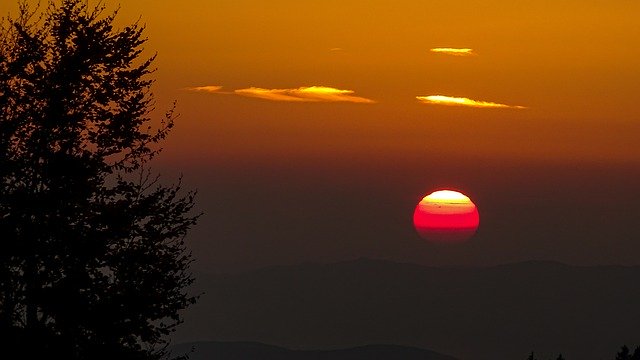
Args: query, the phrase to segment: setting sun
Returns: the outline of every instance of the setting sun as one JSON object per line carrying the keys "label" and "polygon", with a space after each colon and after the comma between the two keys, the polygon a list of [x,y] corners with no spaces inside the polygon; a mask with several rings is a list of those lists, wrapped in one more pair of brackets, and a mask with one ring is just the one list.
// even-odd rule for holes
{"label": "setting sun", "polygon": [[479,213],[474,203],[465,195],[459,192],[450,190],[440,190],[432,193],[424,197],[415,208],[413,219],[415,228],[419,235],[423,238],[430,241],[447,243],[452,242],[460,242],[468,239],[475,234],[479,224]]}

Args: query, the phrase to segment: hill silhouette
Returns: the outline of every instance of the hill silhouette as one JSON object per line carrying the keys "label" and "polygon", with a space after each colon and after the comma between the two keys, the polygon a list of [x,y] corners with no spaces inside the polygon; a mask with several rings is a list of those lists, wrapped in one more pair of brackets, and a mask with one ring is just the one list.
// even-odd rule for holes
{"label": "hill silhouette", "polygon": [[371,345],[345,349],[331,350],[309,350],[305,351],[285,349],[281,347],[249,342],[196,342],[176,345],[171,349],[175,355],[189,353],[189,360],[206,360],[210,359],[223,360],[257,359],[264,360],[389,360],[393,359],[414,360],[455,360],[455,358],[424,349],[390,345]]}
{"label": "hill silhouette", "polygon": [[173,339],[180,342],[206,339],[225,341],[255,341],[298,349],[319,349],[344,348],[365,344],[393,344],[425,348],[467,360],[523,358],[533,349],[542,358],[556,356],[560,351],[568,359],[597,360],[610,358],[612,351],[624,343],[637,343],[637,325],[640,318],[640,267],[607,266],[581,267],[551,262],[527,262],[484,268],[436,268],[374,260],[361,259],[357,261],[328,264],[312,264],[272,267],[241,274],[201,277],[197,286],[206,292],[201,301],[185,314],[185,323]]}

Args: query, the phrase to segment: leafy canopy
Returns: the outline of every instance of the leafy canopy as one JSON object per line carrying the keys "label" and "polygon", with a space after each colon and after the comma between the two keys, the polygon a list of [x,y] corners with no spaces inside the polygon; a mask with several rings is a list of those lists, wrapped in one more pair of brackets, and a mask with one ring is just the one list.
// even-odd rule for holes
{"label": "leafy canopy", "polygon": [[186,234],[199,217],[192,214],[195,193],[181,191],[181,182],[165,186],[148,169],[149,161],[161,150],[157,145],[168,135],[176,117],[172,107],[160,121],[153,121],[154,101],[151,91],[154,56],[143,60],[144,28],[138,22],[119,29],[113,24],[118,11],[108,14],[102,2],[92,6],[84,0],[50,0],[45,7],[32,7],[25,1],[20,3],[17,17],[2,20],[0,27],[0,235],[0,335],[17,352],[31,356],[58,354],[69,359],[156,359],[165,355],[168,336],[181,321],[179,312],[197,300],[185,290],[194,281],[188,269],[192,259],[183,242]]}

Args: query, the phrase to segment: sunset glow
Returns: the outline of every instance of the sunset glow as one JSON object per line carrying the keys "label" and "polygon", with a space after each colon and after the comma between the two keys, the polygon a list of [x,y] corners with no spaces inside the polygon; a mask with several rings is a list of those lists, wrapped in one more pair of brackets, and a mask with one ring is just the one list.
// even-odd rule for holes
{"label": "sunset glow", "polygon": [[433,48],[429,50],[431,51],[431,52],[443,54],[457,56],[473,56],[477,54],[470,48]]}
{"label": "sunset glow", "polygon": [[[637,196],[640,164],[640,110],[638,96],[640,47],[629,45],[637,43],[640,1],[574,3],[485,1],[479,7],[477,2],[375,1],[364,6],[360,1],[212,1],[178,2],[140,0],[124,2],[115,24],[122,29],[141,18],[149,40],[142,58],[158,54],[153,90],[157,98],[153,117],[162,117],[175,99],[180,117],[159,161],[164,173],[184,171],[202,191],[204,213],[228,216],[222,222],[204,221],[206,229],[195,233],[193,242],[205,250],[202,262],[247,267],[249,260],[262,264],[348,256],[348,250],[380,257],[396,254],[401,260],[429,263],[463,263],[475,256],[495,262],[519,260],[530,246],[537,252],[539,241],[558,242],[552,229],[541,226],[562,211],[567,223],[576,225],[576,235],[561,247],[551,246],[541,257],[576,261],[636,262],[633,252],[582,250],[581,244],[620,238],[616,244],[635,249],[640,228],[628,226],[638,214],[625,199],[609,207],[616,217],[601,222],[601,207],[590,206],[592,192],[600,198]],[[412,211],[426,194],[459,185],[483,213],[473,256],[458,258],[459,253],[430,252],[429,241],[397,241],[408,232],[413,235]],[[0,14],[18,13],[17,0],[0,1]],[[526,199],[541,212],[513,211]],[[266,217],[264,207],[240,205],[255,202],[277,205]],[[208,251],[212,239],[220,239],[220,251]],[[314,203],[314,210],[307,215],[297,205]],[[105,0],[108,10],[118,7],[118,1]],[[385,200],[380,202],[368,193],[379,191]],[[514,246],[510,234],[519,234],[520,246]],[[246,249],[261,249],[255,256],[247,256]],[[568,224],[559,235],[573,230]],[[492,246],[479,246],[486,238]]]}
{"label": "sunset glow", "polygon": [[640,0],[543,1],[475,0],[444,1],[166,0],[0,0],[0,319],[1,359],[137,359],[182,358],[228,360],[244,359],[561,360],[640,360],[640,293],[633,285],[640,277],[640,45]]}
{"label": "sunset glow", "polygon": [[303,102],[340,102],[363,103],[374,103],[373,100],[353,95],[354,91],[350,90],[343,90],[330,87],[320,86],[312,86],[308,87],[301,87],[294,89],[268,89],[255,87],[251,87],[246,89],[235,90],[236,94],[249,97],[254,97],[267,100],[278,101]]}
{"label": "sunset glow", "polygon": [[222,86],[215,86],[209,85],[211,86],[207,86],[189,87],[184,89],[184,90],[200,92],[217,92],[222,89]]}
{"label": "sunset glow", "polygon": [[460,242],[466,240],[475,234],[479,224],[479,215],[475,204],[465,195],[459,192],[450,190],[441,190],[434,192],[423,198],[415,208],[413,219],[415,229],[421,237],[427,240],[435,242]]}
{"label": "sunset glow", "polygon": [[467,204],[471,203],[470,199],[465,195],[461,193],[456,191],[446,190],[439,190],[441,191],[436,191],[424,197],[422,201],[427,202],[433,202],[455,204]]}
{"label": "sunset glow", "polygon": [[431,95],[427,96],[415,96],[418,100],[426,104],[444,105],[453,106],[462,106],[484,108],[503,108],[524,109],[527,107],[521,106],[515,106],[492,102],[484,101],[473,100],[468,98],[462,97],[455,97],[440,95]]}

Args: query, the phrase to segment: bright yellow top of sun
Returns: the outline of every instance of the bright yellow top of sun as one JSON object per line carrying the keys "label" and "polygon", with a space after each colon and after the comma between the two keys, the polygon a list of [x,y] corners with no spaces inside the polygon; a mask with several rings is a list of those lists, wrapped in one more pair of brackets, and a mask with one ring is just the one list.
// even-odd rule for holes
{"label": "bright yellow top of sun", "polygon": [[438,203],[452,203],[459,204],[463,203],[466,204],[471,203],[470,198],[463,194],[459,192],[450,190],[440,190],[432,193],[423,198],[421,202]]}

